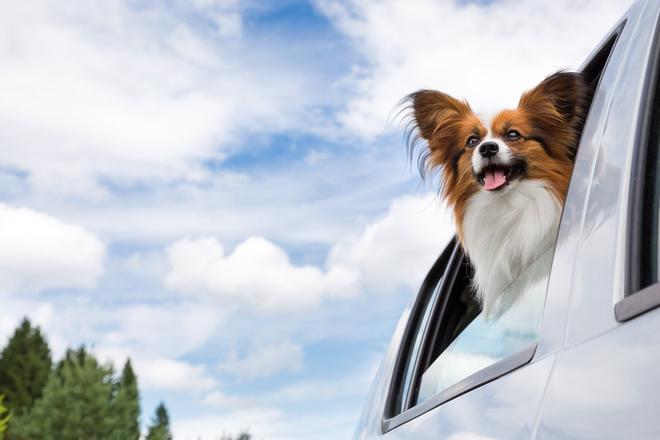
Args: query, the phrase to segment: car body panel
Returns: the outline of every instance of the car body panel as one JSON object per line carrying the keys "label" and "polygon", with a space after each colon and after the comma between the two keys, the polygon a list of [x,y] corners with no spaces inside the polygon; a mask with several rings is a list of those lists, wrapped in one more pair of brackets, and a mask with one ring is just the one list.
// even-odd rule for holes
{"label": "car body panel", "polygon": [[[599,150],[607,116],[610,110],[619,69],[617,65],[625,56],[625,46],[637,22],[641,4],[637,3],[626,13],[626,18],[615,25],[613,31],[619,28],[625,23],[595,94],[582,135],[579,149],[562,215],[549,283],[538,351],[540,356],[557,351],[564,346],[568,321],[572,287],[578,258],[581,248],[581,239],[584,227],[590,230],[592,221],[586,223],[585,218],[587,214],[586,206],[594,176],[596,160]],[[603,42],[610,38],[609,34]]]}
{"label": "car body panel", "polygon": [[592,161],[592,171],[589,184],[588,202],[583,217],[579,249],[576,257],[574,275],[570,291],[572,296],[566,340],[567,345],[573,345],[619,325],[614,316],[614,303],[624,295],[624,284],[626,231],[625,226],[628,214],[629,172],[631,166],[645,78],[660,7],[660,1],[646,1],[628,22],[614,51],[611,66],[617,70],[606,69],[603,76],[603,86],[613,89],[613,93],[602,136],[596,144],[581,143],[579,155],[587,152]]}
{"label": "car body panel", "polygon": [[573,347],[560,353],[545,396],[536,439],[656,439],[660,438],[660,419],[657,412],[660,407],[660,377],[657,373],[658,358],[660,310],[656,309],[645,314],[595,338]]}

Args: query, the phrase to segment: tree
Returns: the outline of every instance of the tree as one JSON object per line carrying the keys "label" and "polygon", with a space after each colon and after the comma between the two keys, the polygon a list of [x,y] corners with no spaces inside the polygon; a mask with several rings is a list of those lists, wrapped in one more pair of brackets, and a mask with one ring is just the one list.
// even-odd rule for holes
{"label": "tree", "polygon": [[38,327],[33,327],[28,319],[24,318],[13,334],[8,343],[0,355],[0,394],[6,395],[6,405],[13,414],[19,415],[30,409],[36,399],[40,398],[51,370],[51,354],[46,340]]}
{"label": "tree", "polygon": [[117,385],[117,391],[115,399],[115,404],[119,421],[117,428],[117,438],[126,439],[138,440],[140,436],[140,424],[139,419],[140,415],[139,394],[137,382],[137,378],[133,371],[130,359],[128,359],[123,368],[121,376]]}
{"label": "tree", "polygon": [[6,411],[7,413],[7,409],[3,404],[4,395],[0,395],[0,440],[4,440],[4,433],[6,432],[8,425],[9,420],[11,417],[11,415],[5,415]]}
{"label": "tree", "polygon": [[169,416],[165,406],[162,402],[156,407],[155,415],[152,419],[147,435],[146,440],[172,440],[172,436],[169,425]]}
{"label": "tree", "polygon": [[33,440],[57,439],[62,440],[95,439],[124,439],[118,436],[118,428],[122,423],[114,404],[116,385],[113,378],[113,368],[108,365],[100,365],[94,357],[82,347],[76,351],[69,350],[64,358],[52,372],[44,389],[42,397],[37,401],[29,412],[22,415],[12,422],[12,433]]}

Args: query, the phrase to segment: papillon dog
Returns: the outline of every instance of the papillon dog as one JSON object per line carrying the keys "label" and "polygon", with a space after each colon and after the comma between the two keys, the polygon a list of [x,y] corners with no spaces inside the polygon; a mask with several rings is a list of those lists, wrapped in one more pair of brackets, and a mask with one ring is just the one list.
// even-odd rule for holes
{"label": "papillon dog", "polygon": [[578,143],[590,99],[589,87],[582,74],[561,71],[548,77],[531,90],[523,93],[516,108],[503,110],[487,121],[477,116],[467,102],[437,91],[421,90],[407,96],[414,135],[409,142],[410,149],[421,139],[425,145],[420,156],[420,171],[441,170],[441,195],[453,211],[458,237],[474,268],[473,286],[486,316],[497,316],[515,301],[520,292],[507,292],[508,287],[533,263],[553,249]]}

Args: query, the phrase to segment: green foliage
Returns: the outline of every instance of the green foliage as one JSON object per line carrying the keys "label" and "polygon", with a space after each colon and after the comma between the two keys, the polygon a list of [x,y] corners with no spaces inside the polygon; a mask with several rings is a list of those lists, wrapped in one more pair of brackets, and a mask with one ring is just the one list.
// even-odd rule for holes
{"label": "green foliage", "polygon": [[165,405],[161,402],[156,409],[155,414],[151,422],[146,439],[147,440],[172,440],[172,435],[170,431],[169,420],[169,416]]}
{"label": "green foliage", "polygon": [[[0,440],[140,440],[140,413],[138,381],[129,358],[124,365],[120,377],[116,379],[112,365],[102,365],[83,346],[77,350],[68,350],[65,357],[53,369],[49,347],[38,326],[34,328],[26,317],[21,323],[0,355]],[[149,427],[146,440],[172,440],[169,415],[164,403],[159,403]],[[251,436],[247,433],[242,433],[233,440],[250,440]],[[2,404],[6,396],[6,407]]]}
{"label": "green foliage", "polygon": [[116,433],[118,438],[130,440],[138,440],[140,436],[140,428],[139,419],[140,415],[139,396],[137,378],[133,371],[131,363],[129,358],[124,365],[121,376],[117,385],[117,392],[115,398],[115,404],[120,422],[119,422]]}
{"label": "green foliage", "polygon": [[33,327],[26,317],[19,326],[0,355],[0,394],[6,395],[6,405],[13,414],[19,415],[30,409],[35,400],[41,397],[45,385],[51,370],[51,353],[45,338],[38,327]]}
{"label": "green foliage", "polygon": [[4,440],[4,433],[6,432],[10,418],[11,418],[11,414],[5,415],[8,411],[6,407],[3,404],[4,395],[0,395],[0,440]]}
{"label": "green foliage", "polygon": [[101,364],[82,347],[76,351],[69,350],[64,358],[53,371],[44,389],[42,398],[37,401],[30,412],[19,417],[12,424],[12,434],[32,440],[52,439],[65,440],[77,440],[82,439],[99,440],[112,439],[123,440],[128,437],[119,437],[126,422],[120,415],[121,411],[117,410],[115,396],[117,387],[113,380],[113,371],[111,366]]}

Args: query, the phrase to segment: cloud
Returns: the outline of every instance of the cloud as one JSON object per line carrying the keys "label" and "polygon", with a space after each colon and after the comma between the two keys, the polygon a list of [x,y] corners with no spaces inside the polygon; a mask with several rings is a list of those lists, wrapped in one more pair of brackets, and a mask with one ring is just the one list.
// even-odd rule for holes
{"label": "cloud", "polygon": [[[198,181],[208,177],[202,162],[209,159],[222,160],[229,151],[227,145],[244,131],[270,132],[284,130],[309,120],[306,110],[314,100],[304,68],[295,69],[271,55],[278,51],[264,42],[245,43],[241,37],[241,9],[231,2],[206,1],[161,3],[138,7],[128,0],[94,4],[82,1],[55,3],[44,0],[27,0],[6,5],[0,18],[3,35],[0,39],[0,83],[5,91],[0,106],[0,162],[3,166],[25,172],[32,189],[40,193],[76,195],[101,200],[109,196],[107,185],[99,182],[158,183],[180,180]],[[211,23],[217,32],[209,34],[201,23]]]}
{"label": "cloud", "polygon": [[293,265],[284,250],[267,240],[253,236],[237,246],[231,254],[226,255],[222,245],[214,238],[193,240],[187,239],[178,241],[169,247],[167,251],[172,269],[166,277],[166,286],[171,289],[180,291],[194,296],[208,296],[236,301],[261,310],[298,310],[318,305],[323,295],[330,291],[350,289],[352,284],[351,273],[341,270],[324,271],[317,267],[309,265],[303,266]]}
{"label": "cloud", "polygon": [[136,358],[134,363],[137,373],[140,378],[140,386],[148,390],[172,390],[192,392],[197,391],[207,391],[217,386],[216,380],[208,375],[205,365],[192,365],[188,363],[167,358],[145,359]]}
{"label": "cloud", "polygon": [[376,293],[392,293],[402,286],[410,288],[417,287],[432,264],[454,233],[454,228],[451,216],[447,210],[438,206],[438,201],[435,195],[426,195],[421,197],[406,196],[393,200],[386,214],[365,228],[359,237],[342,242],[333,247],[328,258],[328,266],[336,268],[342,268],[358,272],[362,289]]}
{"label": "cloud", "polygon": [[372,382],[380,363],[381,357],[379,353],[368,362],[352,369],[353,373],[349,375],[337,378],[312,380],[304,379],[289,383],[269,392],[250,395],[243,395],[227,394],[218,390],[213,390],[204,397],[203,402],[206,406],[228,409],[246,409],[258,407],[265,405],[280,407],[288,407],[299,404],[308,405],[312,402],[317,406],[330,402],[344,401],[359,398],[360,402],[364,399]]}
{"label": "cloud", "polygon": [[237,246],[232,253],[227,254],[219,241],[214,238],[179,240],[168,247],[167,252],[171,268],[164,282],[168,288],[196,297],[213,297],[238,302],[258,310],[297,310],[318,306],[324,297],[351,297],[365,290],[374,293],[391,293],[402,287],[416,287],[434,260],[453,234],[451,218],[447,212],[438,208],[433,195],[421,197],[407,196],[394,200],[384,216],[365,228],[361,235],[337,244],[330,250],[325,269],[313,265],[298,266],[293,264],[283,249],[263,238],[252,237]]}
{"label": "cloud", "polygon": [[302,346],[286,341],[251,350],[245,357],[241,358],[237,357],[233,352],[228,359],[222,362],[219,366],[219,371],[231,374],[243,380],[250,380],[269,377],[282,372],[287,372],[292,373],[300,371],[303,367],[304,356]]}
{"label": "cloud", "polygon": [[309,439],[322,440],[332,440],[350,438],[359,415],[352,412],[353,408],[347,410],[333,411],[331,416],[324,413],[309,414],[305,411],[300,411],[293,415],[271,407],[258,406],[248,409],[239,409],[220,414],[215,413],[195,415],[191,417],[174,419],[172,423],[174,438],[184,440],[215,439],[227,433],[235,435],[247,430],[255,440],[305,440]]}
{"label": "cloud", "polygon": [[172,430],[175,438],[183,440],[195,440],[200,438],[209,439],[216,439],[227,433],[237,434],[248,429],[255,439],[272,437],[263,435],[264,432],[272,432],[272,427],[283,419],[282,411],[271,408],[255,408],[232,411],[225,414],[206,414],[185,418],[174,419],[172,423]]}
{"label": "cloud", "polygon": [[93,319],[97,325],[104,321],[111,320],[114,329],[98,336],[97,342],[100,346],[111,347],[120,347],[141,356],[158,357],[177,357],[193,351],[203,346],[218,329],[226,316],[226,312],[206,305],[202,303],[163,303],[159,304],[139,304],[118,308],[113,311],[113,316],[105,319],[101,316],[97,316]]}
{"label": "cloud", "polygon": [[0,287],[5,291],[36,291],[51,288],[90,288],[95,287],[104,270],[105,245],[91,233],[77,226],[66,224],[53,217],[30,209],[14,207],[0,203]]}
{"label": "cloud", "polygon": [[306,155],[304,160],[308,165],[313,166],[326,159],[330,156],[329,153],[312,149]]}
{"label": "cloud", "polygon": [[505,107],[515,105],[523,89],[529,88],[557,69],[579,65],[632,2],[617,0],[561,0],[549,2],[545,0],[477,2],[423,0],[412,2],[389,0],[379,2],[324,0],[317,0],[316,5],[353,43],[362,56],[346,83],[350,98],[336,119],[344,131],[354,136],[372,139],[386,129],[386,119],[396,104],[405,95],[422,88],[438,89],[469,100],[476,111],[488,114]]}
{"label": "cloud", "polygon": [[103,362],[111,362],[117,369],[121,368],[129,357],[139,379],[139,385],[141,389],[148,390],[171,391],[181,391],[190,393],[209,392],[217,386],[217,381],[208,373],[206,365],[196,365],[168,357],[155,357],[138,351],[115,347],[100,346],[91,348],[95,355]]}
{"label": "cloud", "polygon": [[301,310],[318,306],[324,298],[348,298],[365,291],[378,294],[391,293],[402,287],[416,287],[434,260],[453,234],[452,220],[446,212],[437,208],[434,196],[429,195],[422,197],[409,196],[394,200],[384,216],[365,228],[362,234],[335,245],[330,251],[325,268],[309,265],[300,266],[292,264],[285,250],[263,238],[252,237],[239,244],[230,254],[226,253],[221,243],[215,238],[179,240],[168,247],[167,252],[171,268],[164,282],[168,288],[195,297],[209,297],[241,304],[257,310],[272,311]]}

